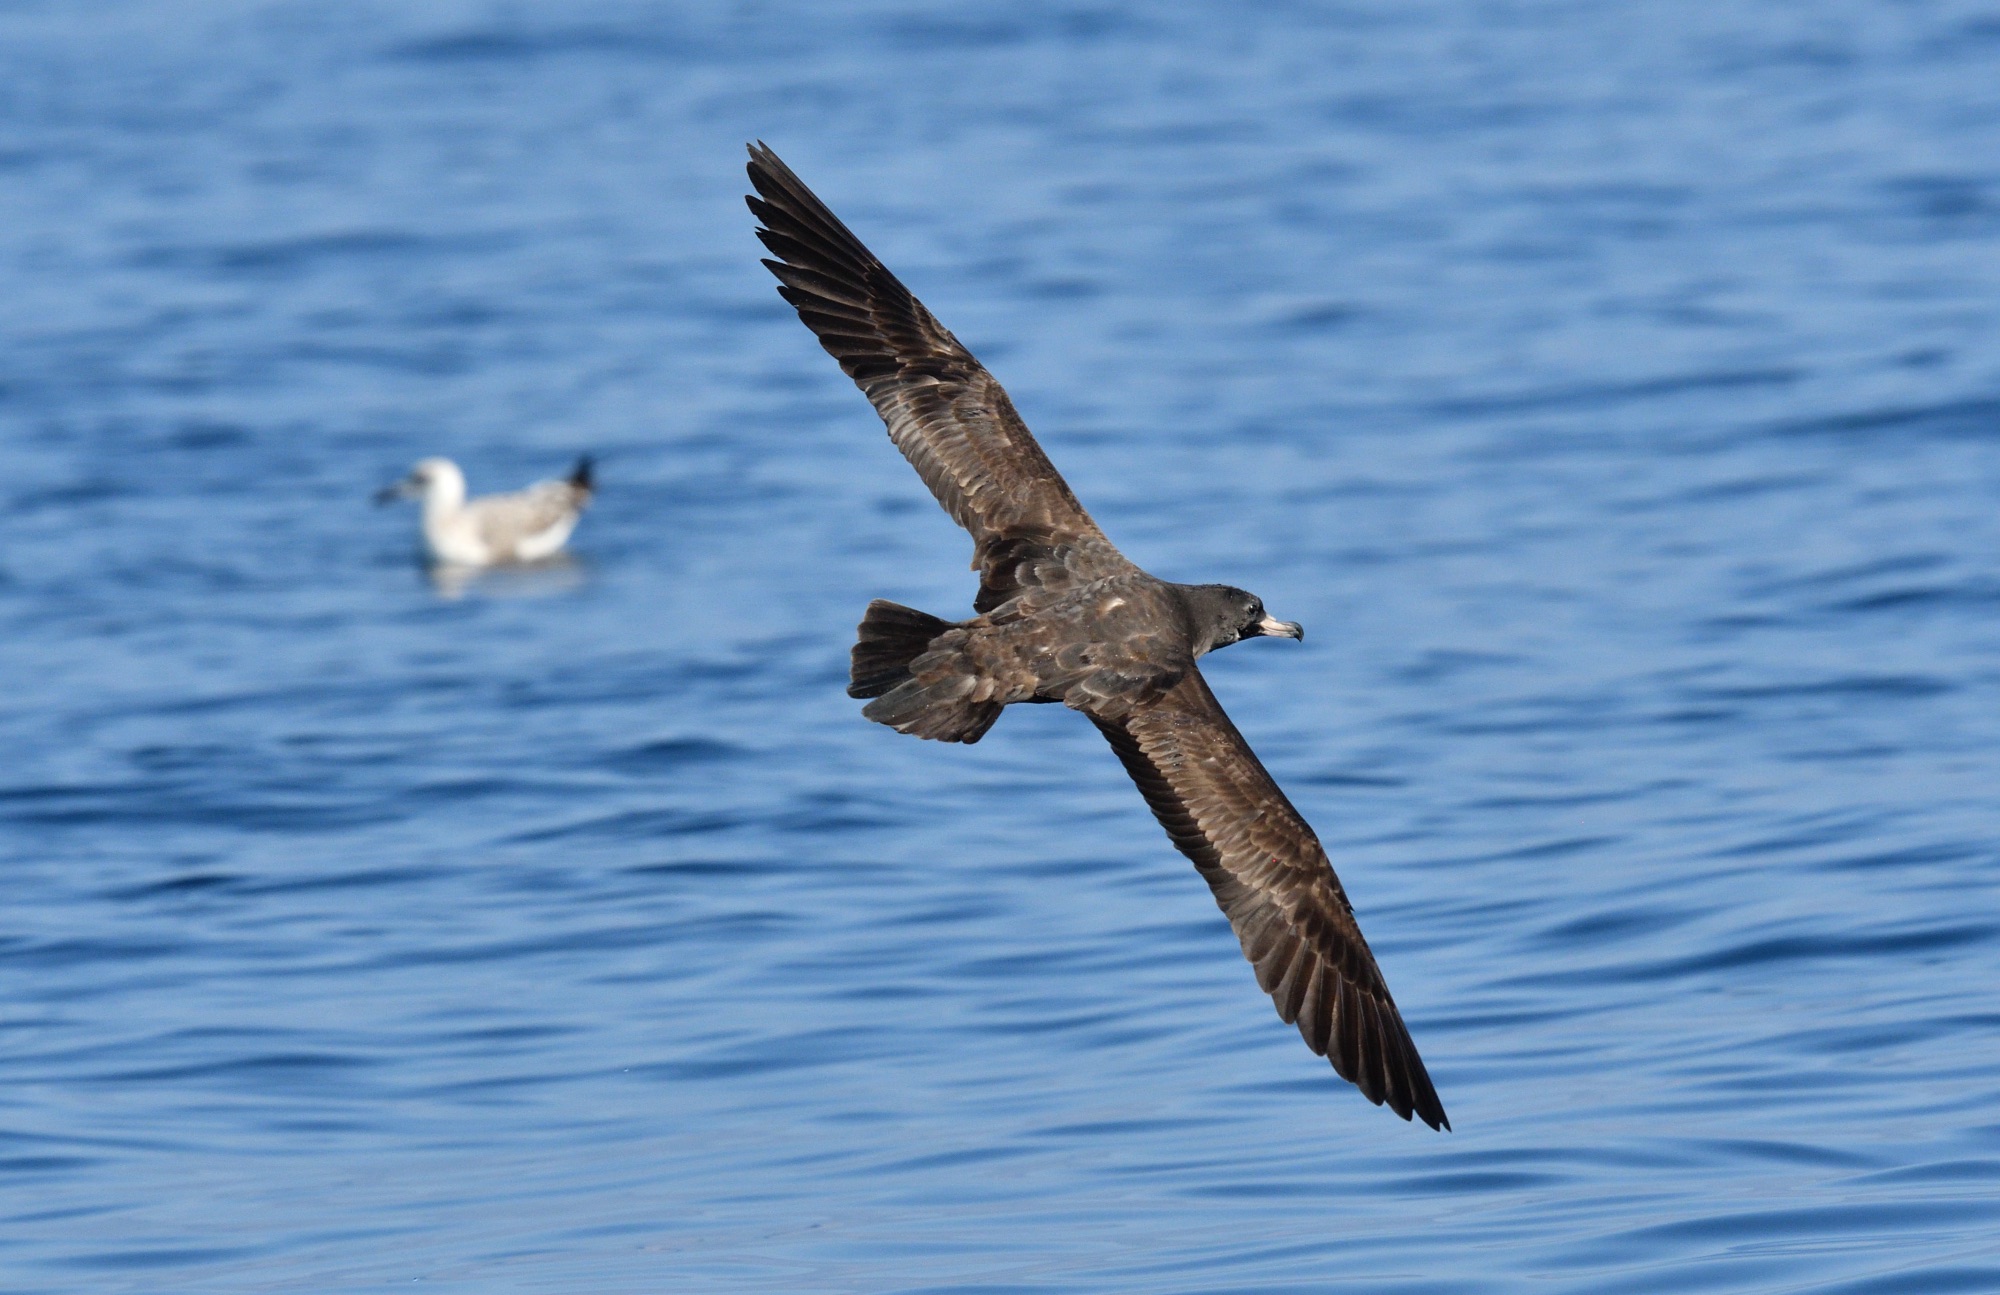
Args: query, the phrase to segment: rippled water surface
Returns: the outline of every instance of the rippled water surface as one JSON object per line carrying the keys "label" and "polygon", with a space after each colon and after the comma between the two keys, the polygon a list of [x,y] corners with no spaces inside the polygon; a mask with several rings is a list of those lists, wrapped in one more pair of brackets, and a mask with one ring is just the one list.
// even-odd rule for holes
{"label": "rippled water surface", "polygon": [[[1960,1292],[2000,1285],[2000,12],[1980,4],[1069,4],[80,5],[0,7],[0,896],[0,1287],[9,1291],[1116,1292]],[[782,152],[995,370],[1111,536],[1161,576],[1241,582],[1310,634],[1215,657],[1212,683],[1329,846],[1456,1124],[1440,1136],[1369,1107],[1275,1019],[1213,903],[1086,723],[1054,706],[1014,712],[977,748],[925,745],[863,722],[841,690],[853,622],[873,595],[952,613],[968,604],[967,550],[856,394],[771,291],[740,200],[745,139]],[[488,490],[555,473],[596,452],[604,488],[565,568],[439,587],[414,562],[412,516],[368,508],[368,492],[425,453],[452,454]]]}

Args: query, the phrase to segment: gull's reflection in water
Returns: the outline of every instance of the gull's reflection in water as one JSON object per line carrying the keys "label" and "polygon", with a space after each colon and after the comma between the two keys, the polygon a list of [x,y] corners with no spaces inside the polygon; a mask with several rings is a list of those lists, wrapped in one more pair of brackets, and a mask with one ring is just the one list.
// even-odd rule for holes
{"label": "gull's reflection in water", "polygon": [[588,568],[570,553],[563,552],[541,560],[480,567],[458,564],[431,562],[423,565],[425,576],[439,596],[448,599],[457,599],[473,592],[486,596],[527,598],[552,596],[581,588],[588,576]]}

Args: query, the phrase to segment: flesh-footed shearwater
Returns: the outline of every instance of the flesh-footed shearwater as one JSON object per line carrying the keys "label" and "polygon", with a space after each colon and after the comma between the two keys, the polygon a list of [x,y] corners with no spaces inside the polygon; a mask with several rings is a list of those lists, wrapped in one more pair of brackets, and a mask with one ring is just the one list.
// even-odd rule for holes
{"label": "flesh-footed shearwater", "polygon": [[419,461],[404,479],[377,492],[376,501],[382,504],[413,496],[422,499],[422,534],[432,560],[441,563],[473,567],[542,560],[562,550],[594,492],[592,459],[584,455],[566,480],[543,480],[516,492],[466,499],[467,481],[459,467],[448,458],[432,457]]}
{"label": "flesh-footed shearwater", "polygon": [[1102,731],[1170,838],[1203,875],[1281,1017],[1372,1102],[1444,1130],[1449,1121],[1322,846],[1221,708],[1195,663],[1206,652],[1255,636],[1303,637],[1301,626],[1272,618],[1255,595],[1227,585],[1178,585],[1146,574],[1111,545],[1051,464],[994,378],[768,147],[750,146],[751,207],[781,294],[877,409],[893,440],[952,518],[972,535],[980,581],[972,619],[952,622],[881,599],[869,604],[852,650],[850,696],[871,699],[862,714],[905,733],[945,742],[977,742],[1010,703],[1059,701],[1086,714]]}

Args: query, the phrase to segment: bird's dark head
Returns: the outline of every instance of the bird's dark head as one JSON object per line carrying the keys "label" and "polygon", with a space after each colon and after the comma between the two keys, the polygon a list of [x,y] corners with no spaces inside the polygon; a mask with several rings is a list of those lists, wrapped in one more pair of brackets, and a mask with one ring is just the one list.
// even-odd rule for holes
{"label": "bird's dark head", "polygon": [[1183,586],[1193,623],[1195,655],[1250,638],[1272,636],[1303,640],[1303,629],[1298,623],[1278,621],[1266,612],[1261,599],[1245,590],[1225,585]]}

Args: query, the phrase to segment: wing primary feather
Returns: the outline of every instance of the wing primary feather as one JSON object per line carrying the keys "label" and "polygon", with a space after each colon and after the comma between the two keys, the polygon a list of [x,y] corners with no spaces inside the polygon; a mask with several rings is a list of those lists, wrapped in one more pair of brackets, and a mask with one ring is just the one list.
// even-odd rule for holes
{"label": "wing primary feather", "polygon": [[817,334],[823,335],[829,332],[849,330],[865,333],[869,323],[866,312],[825,298],[811,296],[789,289],[781,289],[780,293],[798,312],[802,320]]}
{"label": "wing primary feather", "polygon": [[1276,995],[1285,973],[1297,958],[1300,946],[1297,936],[1289,930],[1284,930],[1264,960],[1255,964],[1255,970],[1259,986],[1266,994]]}
{"label": "wing primary feather", "polygon": [[1325,1050],[1325,1005],[1322,997],[1326,979],[1324,964],[1315,959],[1306,977],[1305,988],[1296,1022],[1303,1039],[1314,1052],[1323,1055]]}
{"label": "wing primary feather", "polygon": [[1360,996],[1352,981],[1343,981],[1341,988],[1339,1050],[1331,1059],[1337,1072],[1350,1082],[1358,1084],[1361,1067],[1362,1026]]}
{"label": "wing primary feather", "polygon": [[1317,968],[1318,960],[1309,943],[1301,940],[1291,961],[1276,987],[1271,992],[1280,1019],[1289,1024],[1296,1022],[1306,994],[1308,979]]}
{"label": "wing primary feather", "polygon": [[1387,1041],[1381,1018],[1381,1003],[1371,996],[1363,996],[1364,1038],[1366,1042],[1362,1058],[1362,1071],[1370,1083],[1362,1089],[1372,1102],[1381,1104],[1386,1100],[1388,1090],[1386,1060]]}
{"label": "wing primary feather", "polygon": [[1413,1087],[1408,1070],[1405,1048],[1392,1022],[1385,1012],[1383,1022],[1383,1039],[1382,1060],[1385,1084],[1385,1099],[1394,1112],[1406,1121],[1411,1118],[1414,1106],[1411,1095]]}
{"label": "wing primary feather", "polygon": [[1395,1022],[1412,1084],[1413,1108],[1417,1116],[1435,1130],[1449,1131],[1451,1126],[1435,1088],[1426,1071],[1404,1024],[1399,1019]]}
{"label": "wing primary feather", "polygon": [[1240,938],[1246,958],[1254,965],[1261,963],[1286,929],[1278,913],[1268,906],[1260,906],[1242,919]]}
{"label": "wing primary feather", "polygon": [[867,308],[866,295],[861,285],[833,274],[771,258],[762,258],[761,263],[783,284],[798,293],[830,302],[837,302],[864,312]]}

